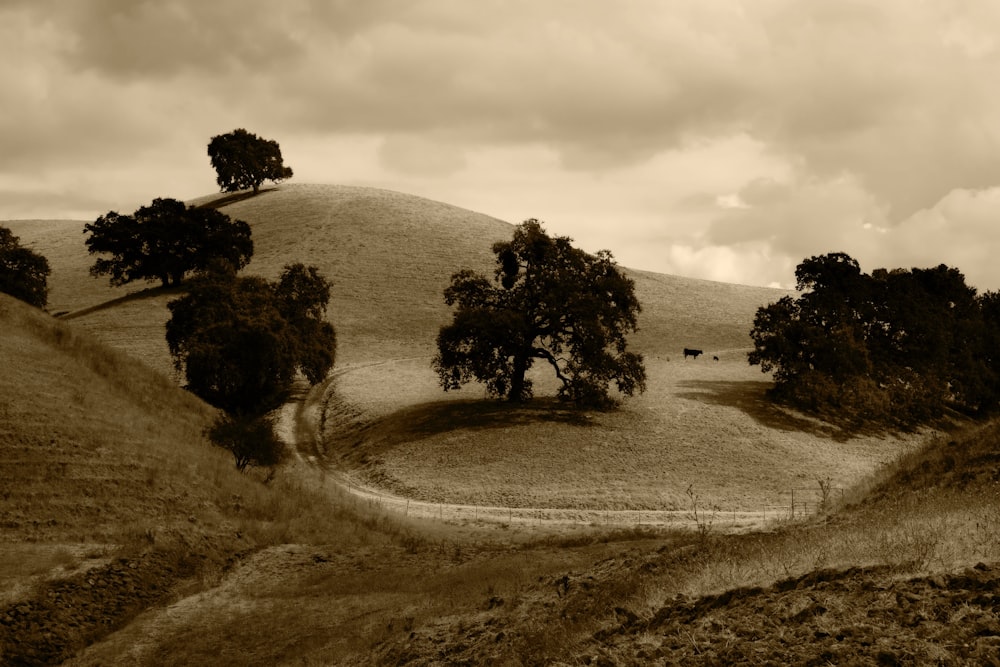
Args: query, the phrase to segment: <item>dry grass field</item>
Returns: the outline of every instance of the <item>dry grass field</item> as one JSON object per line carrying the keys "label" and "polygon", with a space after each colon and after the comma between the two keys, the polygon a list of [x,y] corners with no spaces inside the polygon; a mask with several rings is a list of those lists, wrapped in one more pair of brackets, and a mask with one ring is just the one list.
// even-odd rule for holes
{"label": "dry grass field", "polygon": [[[329,463],[348,472],[355,481],[406,497],[436,502],[525,507],[674,510],[685,507],[692,484],[706,505],[740,512],[789,503],[793,489],[818,489],[819,479],[843,488],[919,442],[919,438],[845,437],[771,407],[764,398],[768,378],[746,364],[747,336],[755,309],[784,295],[781,291],[631,271],[643,309],[632,345],[646,356],[650,389],[617,412],[574,415],[575,424],[553,419],[561,411],[530,407],[515,417],[503,406],[485,405],[476,386],[445,395],[430,368],[437,329],[451,317],[441,295],[452,273],[467,266],[490,274],[493,267],[492,242],[511,236],[511,224],[445,204],[386,190],[328,185],[283,185],[249,198],[234,198],[221,210],[252,225],[256,253],[246,271],[275,278],[284,264],[295,261],[316,265],[335,284],[328,316],[338,330],[337,380],[326,400],[324,423],[336,426],[323,432]],[[52,309],[103,341],[170,375],[173,371],[162,333],[171,292],[137,286],[110,293],[104,281],[90,278],[80,222],[22,222],[12,226],[24,241],[53,256]],[[540,398],[555,392],[551,378],[542,371],[537,378]],[[703,357],[685,361],[680,352],[685,346],[705,349]],[[195,202],[229,201],[215,196]],[[365,443],[352,446],[361,432]]]}
{"label": "dry grass field", "polygon": [[[484,215],[390,191],[334,186],[285,185],[227,204],[223,211],[252,224],[256,253],[248,271],[272,278],[290,261],[316,264],[335,283],[329,316],[339,332],[338,362],[330,381],[307,396],[311,420],[297,425],[302,455],[318,456],[317,466],[297,461],[266,485],[261,475],[242,475],[201,434],[213,411],[178,388],[162,336],[170,292],[140,286],[116,290],[88,276],[81,221],[4,222],[52,263],[50,310],[59,320],[0,296],[0,442],[0,663],[95,665],[122,664],[514,664],[783,663],[986,664],[1000,646],[1000,572],[1000,493],[996,426],[959,423],[952,434],[847,434],[768,403],[767,377],[745,363],[747,335],[755,308],[781,296],[777,291],[631,271],[644,309],[632,345],[646,357],[650,389],[613,412],[576,412],[552,401],[552,379],[539,373],[536,403],[516,408],[484,398],[476,386],[444,394],[429,367],[435,333],[450,315],[440,296],[452,272],[463,267],[491,270],[491,242],[509,236],[512,226]],[[336,480],[346,478],[411,500],[518,508],[673,511],[685,515],[689,529],[591,523],[521,525],[501,519],[417,519],[346,492]],[[819,480],[841,488],[823,514],[792,522],[778,510],[792,489],[819,489]],[[761,507],[781,517],[750,533],[728,534],[726,514]],[[684,361],[682,347],[702,347],[705,357]]]}

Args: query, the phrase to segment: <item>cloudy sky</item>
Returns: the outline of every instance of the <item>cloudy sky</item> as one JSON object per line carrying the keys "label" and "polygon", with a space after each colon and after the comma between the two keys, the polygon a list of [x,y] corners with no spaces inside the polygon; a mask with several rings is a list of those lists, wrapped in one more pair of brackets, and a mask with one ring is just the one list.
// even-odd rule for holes
{"label": "cloudy sky", "polygon": [[210,137],[241,127],[278,142],[297,182],[370,185],[430,197],[515,222],[534,216],[589,251],[607,248],[625,266],[747,284],[792,284],[795,264],[811,255],[843,250],[859,260],[863,268],[955,265],[982,291],[1000,286],[1000,3],[971,0],[624,0],[0,0],[0,219],[94,218],[110,210],[130,212],[158,197],[192,198],[218,190],[205,149]]}

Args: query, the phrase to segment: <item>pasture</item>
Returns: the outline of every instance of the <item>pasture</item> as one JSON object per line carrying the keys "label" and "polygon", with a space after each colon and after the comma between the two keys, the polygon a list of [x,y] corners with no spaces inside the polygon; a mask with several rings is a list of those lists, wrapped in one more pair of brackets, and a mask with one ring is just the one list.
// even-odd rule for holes
{"label": "pasture", "polygon": [[[441,391],[430,368],[437,329],[451,317],[442,295],[452,273],[466,267],[493,275],[492,243],[510,236],[513,226],[488,216],[406,194],[370,188],[285,184],[249,198],[235,198],[220,210],[251,225],[256,253],[245,271],[273,279],[292,260],[315,265],[334,283],[328,317],[338,331],[337,377],[322,400],[326,463],[367,486],[419,500],[518,507],[677,510],[690,503],[686,491],[693,486],[706,506],[745,511],[786,503],[792,488],[817,488],[820,479],[844,488],[920,442],[921,437],[848,436],[770,405],[763,396],[768,378],[745,362],[753,312],[787,292],[629,270],[643,309],[630,345],[646,357],[649,390],[616,412],[572,414],[546,404],[546,394],[554,394],[553,379],[538,368],[536,405],[517,411],[487,401],[475,385],[447,394]],[[79,328],[176,379],[162,334],[171,292],[138,285],[111,291],[103,281],[88,277],[81,222],[14,222],[11,229],[40,252],[55,257],[50,308]],[[685,358],[686,346],[704,350],[702,357]],[[197,202],[231,201],[215,195]]]}
{"label": "pasture", "polygon": [[[540,396],[530,405],[514,406],[484,398],[478,386],[443,395],[425,357],[342,369],[327,392],[325,447],[332,465],[352,472],[358,483],[422,501],[493,506],[606,510],[689,510],[688,487],[693,487],[706,507],[744,512],[790,503],[793,488],[812,500],[821,480],[843,489],[917,445],[921,436],[857,435],[849,438],[821,423],[774,406],[766,398],[767,379],[745,362],[745,349],[719,351],[723,361],[648,358],[648,392],[625,402],[619,410],[579,412]],[[538,368],[538,385],[554,393],[553,380]]]}
{"label": "pasture", "polygon": [[[286,410],[302,456],[270,482],[234,471],[230,456],[209,446],[201,434],[213,411],[178,388],[161,331],[173,293],[140,285],[116,291],[88,276],[81,221],[11,222],[14,233],[53,262],[51,318],[0,296],[0,362],[14,371],[0,375],[0,444],[5,486],[0,498],[0,655],[67,664],[613,664],[825,661],[983,662],[1000,630],[991,596],[1000,595],[1000,498],[996,491],[996,426],[956,422],[954,433],[849,434],[767,402],[768,377],[745,363],[747,335],[754,311],[785,292],[631,271],[643,309],[632,347],[646,356],[649,390],[613,411],[574,411],[552,401],[553,378],[538,372],[535,402],[519,407],[486,399],[475,385],[444,394],[430,368],[436,330],[450,316],[440,294],[458,268],[492,271],[491,243],[511,233],[509,223],[398,192],[337,186],[285,185],[226,205],[224,211],[251,224],[257,253],[247,271],[274,278],[288,261],[315,264],[335,283],[329,317],[339,331],[338,361],[329,381]],[[418,518],[344,491],[340,479],[410,500],[464,505],[576,511],[581,521],[520,523],[495,517]],[[787,504],[789,489],[818,488],[820,481],[845,490],[829,513],[792,521],[777,512],[761,531],[729,535],[726,513]],[[685,514],[688,530],[634,523],[635,510]],[[684,347],[704,350],[702,356],[684,359]]]}

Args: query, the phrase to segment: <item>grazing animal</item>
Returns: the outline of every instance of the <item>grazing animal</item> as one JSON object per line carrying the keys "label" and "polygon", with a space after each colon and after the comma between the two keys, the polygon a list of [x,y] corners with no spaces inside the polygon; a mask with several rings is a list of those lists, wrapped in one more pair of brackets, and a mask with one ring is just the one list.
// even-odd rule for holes
{"label": "grazing animal", "polygon": [[717,362],[720,360],[718,356],[713,356],[713,360]]}
{"label": "grazing animal", "polygon": [[695,349],[684,348],[683,352],[685,360],[689,356],[693,356],[696,360],[699,355],[703,354],[703,350]]}

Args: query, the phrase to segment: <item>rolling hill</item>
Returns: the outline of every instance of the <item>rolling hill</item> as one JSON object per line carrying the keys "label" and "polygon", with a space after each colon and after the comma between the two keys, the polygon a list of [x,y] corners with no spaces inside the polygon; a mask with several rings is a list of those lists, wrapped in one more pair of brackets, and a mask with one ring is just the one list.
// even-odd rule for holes
{"label": "rolling hill", "polygon": [[[477,386],[443,394],[430,368],[437,331],[451,317],[441,295],[453,272],[465,267],[492,273],[492,242],[510,237],[513,225],[488,216],[411,195],[364,187],[284,184],[252,197],[204,197],[193,203],[215,206],[252,226],[256,253],[245,271],[274,279],[285,264],[297,261],[317,266],[334,284],[328,316],[339,332],[336,376],[321,398],[323,431],[316,453],[360,483],[425,501],[527,507],[676,510],[690,502],[685,491],[694,484],[706,504],[742,511],[785,502],[796,487],[814,487],[820,478],[843,488],[915,442],[911,439],[848,438],[795,415],[776,410],[764,399],[768,379],[745,363],[748,334],[756,309],[787,292],[629,270],[643,308],[632,346],[645,355],[650,389],[617,412],[591,415],[585,424],[552,423],[550,411],[531,408],[519,416],[490,414],[482,422],[482,392]],[[176,292],[136,287],[113,299],[104,281],[88,277],[81,222],[12,223],[15,234],[53,260],[51,308],[78,328],[168,374],[174,374],[162,335],[167,303]],[[684,361],[679,353],[686,346],[707,350],[701,359]],[[552,380],[542,372],[537,376],[540,395],[553,391]]]}
{"label": "rolling hill", "polygon": [[125,624],[144,609],[200,587],[241,553],[308,536],[323,535],[326,542],[344,531],[344,517],[329,509],[330,498],[307,491],[290,477],[264,486],[258,476],[237,473],[231,455],[210,445],[202,433],[217,413],[169,378],[71,325],[0,293],[0,470],[0,664],[53,664],[61,661],[92,641]]}
{"label": "rolling hill", "polygon": [[[650,389],[615,412],[573,413],[544,398],[523,409],[481,400],[476,389],[443,395],[427,365],[437,328],[449,316],[439,296],[451,273],[461,265],[490,270],[490,242],[511,233],[508,223],[408,195],[364,188],[288,185],[226,204],[225,211],[252,224],[258,252],[249,270],[272,277],[289,261],[317,264],[336,283],[329,315],[340,336],[340,358],[330,381],[311,394],[324,426],[314,452],[339,473],[416,500],[525,507],[686,509],[696,530],[678,532],[631,526],[485,524],[479,521],[418,522],[341,493],[322,470],[293,467],[270,483],[236,473],[229,456],[208,446],[201,433],[214,411],[176,387],[161,337],[170,291],[112,289],[88,276],[80,221],[17,222],[9,226],[53,262],[51,310],[67,312],[59,321],[0,294],[0,522],[0,659],[22,664],[142,664],[644,664],[667,661],[850,662],[983,664],[1000,645],[1000,571],[987,563],[1000,560],[997,429],[946,438],[896,464],[897,473],[859,486],[884,464],[917,447],[924,437],[848,436],[823,424],[773,407],[763,398],[768,379],[745,363],[746,334],[753,311],[782,292],[632,271],[645,311],[633,346],[646,355]],[[759,534],[725,535],[727,509],[785,502],[784,489],[815,485],[819,478],[844,488],[849,507],[801,525],[781,520]],[[679,360],[677,349],[700,346],[721,359]],[[683,491],[697,490],[697,509]]]}
{"label": "rolling hill", "polygon": [[[230,217],[247,221],[252,227],[256,254],[245,271],[274,279],[286,263],[297,261],[315,265],[335,283],[329,313],[340,334],[339,360],[344,364],[431,355],[437,330],[450,316],[441,296],[453,272],[466,267],[492,274],[491,243],[511,237],[513,225],[488,216],[416,196],[366,187],[285,184],[219,207]],[[163,307],[169,296],[141,285],[115,289],[87,274],[93,258],[86,254],[81,221],[28,221],[4,222],[27,244],[50,259],[53,268],[49,310],[66,316],[99,338],[146,360],[159,369],[170,369],[167,354],[159,332],[165,317]],[[782,291],[632,271],[644,309],[635,345],[647,354],[678,354],[683,346],[699,346],[711,350],[743,347],[755,308],[780,296]],[[227,199],[219,195],[197,199],[191,203],[207,205]]]}

